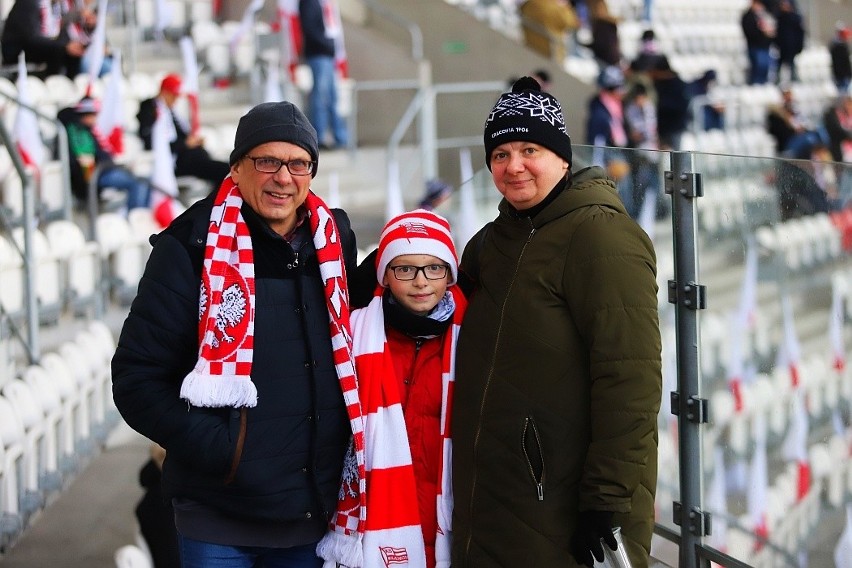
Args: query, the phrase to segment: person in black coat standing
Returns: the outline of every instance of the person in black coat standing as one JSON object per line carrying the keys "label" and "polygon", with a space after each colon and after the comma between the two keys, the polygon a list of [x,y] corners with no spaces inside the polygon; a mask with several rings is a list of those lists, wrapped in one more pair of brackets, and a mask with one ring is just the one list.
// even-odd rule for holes
{"label": "person in black coat standing", "polygon": [[343,397],[356,382],[351,366],[351,336],[346,275],[356,269],[357,245],[345,211],[330,208],[309,189],[320,159],[316,132],[301,111],[288,101],[258,104],[239,120],[230,161],[230,174],[212,194],[193,205],[157,235],[136,296],[121,332],[111,366],[114,403],[128,425],[166,450],[162,476],[163,494],[172,504],[183,568],[222,566],[283,566],[321,568],[316,548],[337,505],[344,462],[355,421]]}
{"label": "person in black coat standing", "polygon": [[803,50],[806,36],[803,18],[792,0],[781,0],[778,5],[778,11],[776,17],[776,33],[774,42],[778,52],[776,83],[782,83],[782,71],[786,66],[790,77],[784,80],[795,82],[799,80],[794,58]]}
{"label": "person in black coat standing", "polygon": [[850,49],[849,42],[852,37],[852,29],[842,22],[838,22],[835,34],[829,46],[829,51],[831,59],[831,67],[833,80],[838,89],[838,93],[842,93],[848,90],[852,81],[852,57],[850,57]]}

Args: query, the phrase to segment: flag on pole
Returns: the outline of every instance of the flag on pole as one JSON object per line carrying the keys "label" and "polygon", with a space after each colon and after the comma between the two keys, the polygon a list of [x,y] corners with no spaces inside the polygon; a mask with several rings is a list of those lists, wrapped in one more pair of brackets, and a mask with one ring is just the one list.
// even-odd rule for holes
{"label": "flag on pole", "polygon": [[23,51],[19,56],[18,63],[18,76],[16,82],[19,104],[16,114],[13,131],[16,144],[25,165],[30,166],[38,173],[46,158],[44,144],[41,138],[37,117],[34,112],[25,106],[32,106],[32,100],[29,93],[25,55]]}
{"label": "flag on pole", "polygon": [[832,288],[832,299],[830,312],[829,329],[829,333],[832,362],[832,366],[837,373],[842,373],[845,368],[845,344],[843,335],[844,323],[844,309],[845,283],[841,283],[839,279],[835,279]]}
{"label": "flag on pole", "polygon": [[846,504],[845,527],[840,536],[834,551],[835,568],[852,568],[852,504]]}
{"label": "flag on pole", "polygon": [[172,9],[167,0],[155,0],[155,17],[154,30],[156,38],[162,38],[165,30],[171,24],[173,15]]}
{"label": "flag on pole", "polygon": [[474,172],[469,148],[462,148],[459,153],[460,165],[460,175],[461,183],[459,189],[459,218],[455,225],[456,241],[461,244],[467,243],[481,227],[476,209],[474,191]]}
{"label": "flag on pole", "polygon": [[253,0],[246,8],[243,14],[240,24],[235,30],[229,41],[229,47],[232,57],[235,54],[237,47],[244,36],[250,31],[254,24],[255,19],[255,15],[263,6],[265,0]]}
{"label": "flag on pole", "polygon": [[117,156],[123,154],[123,133],[126,125],[124,101],[124,80],[121,68],[121,58],[120,53],[117,49],[113,54],[113,63],[105,90],[100,111],[96,120],[95,130],[100,135],[99,139],[103,141],[105,147],[112,155]]}
{"label": "flag on pole", "polygon": [[264,86],[263,102],[278,102],[284,100],[284,96],[281,87],[279,71],[277,65],[271,63],[266,66],[266,80]]}
{"label": "flag on pole", "polygon": [[173,132],[174,126],[168,113],[159,111],[152,129],[153,170],[150,180],[153,190],[151,200],[152,211],[157,222],[163,227],[167,227],[182,209],[177,199],[178,195],[178,186],[174,171],[174,159],[171,151],[170,142]]}
{"label": "flag on pole", "polygon": [[[767,539],[769,535],[768,518],[767,514],[768,482],[767,454],[766,445],[766,423],[762,414],[756,414],[753,422],[755,446],[749,469],[747,500],[748,515],[755,534],[760,537]],[[755,550],[762,549],[763,543],[756,539]]]}
{"label": "flag on pole", "polygon": [[286,65],[289,72],[291,81],[295,81],[295,70],[299,63],[299,58],[302,48],[302,36],[298,8],[298,0],[278,0],[278,17],[277,24],[282,35],[281,42],[282,55],[281,60]]}
{"label": "flag on pole", "polygon": [[87,63],[89,82],[87,93],[91,93],[92,87],[99,76],[104,62],[106,46],[106,21],[108,0],[99,0],[96,25],[91,40],[84,53],[83,58]]}
{"label": "flag on pole", "polygon": [[385,216],[386,220],[390,220],[404,212],[403,198],[401,193],[399,163],[397,157],[392,157],[388,162],[387,194]]}
{"label": "flag on pole", "polygon": [[190,109],[190,130],[192,134],[197,134],[200,127],[199,98],[199,71],[194,43],[192,39],[188,36],[184,36],[180,40],[179,44],[182,56],[184,72],[183,78],[182,91],[186,94]]}
{"label": "flag on pole", "polygon": [[713,472],[707,495],[707,506],[713,517],[713,527],[709,542],[712,547],[722,552],[727,552],[727,520],[728,515],[727,498],[726,469],[723,448],[718,446],[714,449]]}
{"label": "flag on pole", "polygon": [[335,64],[341,78],[348,78],[348,61],[344,43],[343,30],[342,21],[340,15],[339,7],[334,0],[321,0],[326,37],[333,38],[335,46]]}
{"label": "flag on pole", "polygon": [[788,432],[783,442],[782,451],[784,458],[796,462],[798,467],[797,474],[796,495],[797,501],[801,501],[807,494],[810,488],[811,474],[807,445],[809,428],[808,417],[805,406],[804,395],[800,389],[794,392],[792,414]]}
{"label": "flag on pole", "polygon": [[794,389],[798,388],[800,382],[799,365],[801,358],[801,350],[795,327],[793,311],[789,297],[785,295],[782,299],[783,337],[778,354],[778,358],[776,366],[781,367],[785,366],[789,369],[792,385]]}

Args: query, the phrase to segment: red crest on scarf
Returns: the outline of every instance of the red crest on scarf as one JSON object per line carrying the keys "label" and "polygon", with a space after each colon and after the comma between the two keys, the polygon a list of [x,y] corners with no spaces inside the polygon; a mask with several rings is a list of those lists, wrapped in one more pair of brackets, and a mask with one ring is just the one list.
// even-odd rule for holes
{"label": "red crest on scarf", "polygon": [[200,302],[200,320],[205,322],[210,315],[210,309],[213,304],[219,303],[219,310],[213,330],[214,336],[209,344],[209,352],[204,355],[211,361],[225,359],[236,351],[244,342],[247,334],[250,321],[249,287],[247,282],[233,265],[226,265],[224,269],[224,285],[220,294],[221,298],[215,298],[211,303],[209,296],[211,288],[207,272],[203,272]]}

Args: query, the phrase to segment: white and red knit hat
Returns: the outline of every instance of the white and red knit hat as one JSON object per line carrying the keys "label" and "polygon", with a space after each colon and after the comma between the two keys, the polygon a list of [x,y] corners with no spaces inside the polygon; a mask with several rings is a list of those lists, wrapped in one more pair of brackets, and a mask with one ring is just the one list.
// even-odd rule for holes
{"label": "white and red knit hat", "polygon": [[433,212],[421,208],[394,217],[385,226],[380,237],[376,265],[377,280],[381,284],[388,265],[397,255],[426,254],[439,258],[449,265],[451,274],[448,284],[452,285],[457,281],[458,259],[449,224],[445,218]]}

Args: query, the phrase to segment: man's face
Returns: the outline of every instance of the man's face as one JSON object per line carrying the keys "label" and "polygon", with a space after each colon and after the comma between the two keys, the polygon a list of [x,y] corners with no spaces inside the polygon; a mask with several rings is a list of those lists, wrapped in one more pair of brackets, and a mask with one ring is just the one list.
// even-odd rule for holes
{"label": "man's face", "polygon": [[251,158],[273,158],[287,162],[293,160],[311,160],[310,154],[300,146],[286,142],[275,141],[262,144],[255,147],[231,166],[231,177],[240,190],[243,199],[258,215],[266,221],[275,232],[283,236],[291,232],[295,226],[297,209],[304,203],[311,185],[311,175],[292,175],[284,164],[277,173],[264,173],[257,171]]}

